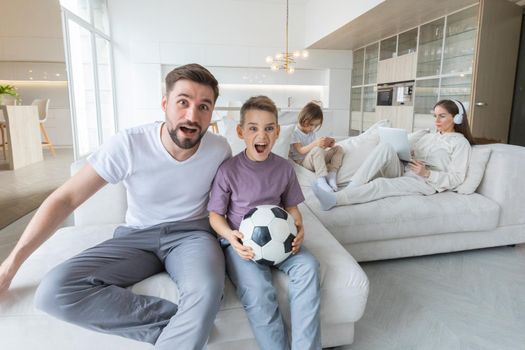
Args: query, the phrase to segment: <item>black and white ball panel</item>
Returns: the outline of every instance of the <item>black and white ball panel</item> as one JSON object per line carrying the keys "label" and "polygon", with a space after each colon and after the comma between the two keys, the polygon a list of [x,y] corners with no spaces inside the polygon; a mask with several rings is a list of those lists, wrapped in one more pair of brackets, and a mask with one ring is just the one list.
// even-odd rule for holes
{"label": "black and white ball panel", "polygon": [[285,210],[279,207],[271,205],[262,205],[250,210],[243,218],[239,230],[244,235],[243,244],[252,248],[255,254],[254,261],[270,266],[275,265],[285,260],[291,253],[292,248],[291,244],[297,233],[295,224],[292,216],[288,214]]}

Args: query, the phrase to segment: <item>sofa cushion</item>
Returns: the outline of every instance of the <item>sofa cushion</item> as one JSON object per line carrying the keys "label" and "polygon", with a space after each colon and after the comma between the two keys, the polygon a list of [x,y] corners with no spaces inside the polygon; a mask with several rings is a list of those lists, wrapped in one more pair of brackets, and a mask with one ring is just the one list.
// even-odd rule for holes
{"label": "sofa cushion", "polygon": [[457,187],[455,191],[461,194],[471,194],[475,192],[481,182],[492,150],[489,148],[485,148],[478,146],[473,146],[471,152],[471,154],[467,171],[466,176],[464,182]]}
{"label": "sofa cushion", "polygon": [[312,173],[297,165],[296,172],[304,194],[306,198],[306,204],[323,224],[335,237],[343,245],[359,242],[402,238],[453,232],[459,232],[492,230],[497,226],[499,217],[499,207],[497,203],[479,194],[463,195],[448,191],[428,196],[405,196],[391,197],[367,203],[335,207],[328,211],[323,211],[320,207],[319,202],[311,190],[311,183],[315,177]]}
{"label": "sofa cushion", "polygon": [[[351,256],[319,222],[306,206],[300,205],[306,230],[304,244],[317,258],[320,263],[321,299],[321,323],[323,330],[323,346],[332,346],[351,343],[353,335],[352,324],[362,316],[368,296],[368,279],[358,264]],[[33,298],[35,290],[45,274],[56,265],[90,247],[111,237],[116,225],[96,225],[80,227],[69,227],[61,229],[47,241],[22,265],[9,290],[0,300],[0,330],[15,329],[24,329],[23,322],[34,322],[34,329],[42,329],[47,334],[56,334],[55,329],[65,324],[54,319],[33,307]],[[227,279],[222,304],[209,340],[210,348],[236,340],[253,338],[245,313],[229,280]],[[175,284],[165,272],[153,276],[132,286],[131,289],[138,294],[158,296],[178,303],[179,293]],[[273,277],[285,322],[289,324],[288,289],[288,279],[281,271],[274,270]],[[78,342],[87,335],[85,346],[65,347],[55,346],[58,348],[92,349],[94,344],[109,339],[107,335],[79,329],[79,333],[74,336],[68,335]],[[2,344],[8,344],[8,348],[27,348],[24,339],[7,337],[2,340]],[[102,348],[123,349],[132,349],[126,345],[131,341],[127,340],[120,346],[108,346]],[[332,332],[340,327],[350,327],[348,332]],[[109,337],[119,344],[121,337]],[[148,344],[131,342],[144,345],[136,348],[149,348]],[[14,344],[25,345],[21,347],[9,347]],[[221,349],[230,347],[221,345]]]}

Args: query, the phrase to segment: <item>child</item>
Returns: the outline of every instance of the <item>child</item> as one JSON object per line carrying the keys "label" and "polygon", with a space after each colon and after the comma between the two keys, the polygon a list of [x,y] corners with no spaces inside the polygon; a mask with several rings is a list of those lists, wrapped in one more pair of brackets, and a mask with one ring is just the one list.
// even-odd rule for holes
{"label": "child", "polygon": [[319,312],[320,304],[320,283],[318,274],[319,264],[313,255],[301,246],[304,235],[301,215],[297,207],[304,199],[292,166],[288,161],[272,153],[272,148],[278,138],[280,130],[277,119],[277,109],[272,100],[265,96],[256,96],[247,100],[241,108],[240,123],[237,127],[237,134],[246,144],[245,150],[222,164],[217,173],[212,187],[208,209],[210,213],[210,224],[219,235],[225,256],[227,272],[247,313],[253,331],[260,348],[264,350],[272,350],[291,349],[278,306],[276,291],[272,284],[271,268],[250,260],[254,255],[252,249],[242,244],[243,235],[238,229],[243,216],[253,207],[265,204],[283,206],[294,218],[298,233],[292,244],[292,255],[276,267],[289,276],[289,298],[291,314],[291,343],[293,349],[321,349]]}
{"label": "child", "polygon": [[292,135],[291,146],[291,158],[296,162],[309,170],[314,171],[317,177],[316,184],[326,191],[332,192],[337,190],[337,170],[341,167],[344,151],[341,146],[335,146],[335,140],[330,137],[317,137],[316,132],[321,126],[323,121],[323,113],[321,108],[317,103],[309,102],[300,112],[298,116],[298,123]]}

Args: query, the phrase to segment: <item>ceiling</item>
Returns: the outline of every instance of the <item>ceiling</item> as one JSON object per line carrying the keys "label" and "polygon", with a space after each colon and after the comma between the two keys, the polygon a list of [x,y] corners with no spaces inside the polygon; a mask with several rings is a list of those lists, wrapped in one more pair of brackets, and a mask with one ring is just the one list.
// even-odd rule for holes
{"label": "ceiling", "polygon": [[[307,48],[312,49],[352,50],[381,39],[418,26],[419,25],[474,4],[479,3],[478,0],[387,0],[314,43]],[[520,6],[525,6],[525,0],[508,0]]]}

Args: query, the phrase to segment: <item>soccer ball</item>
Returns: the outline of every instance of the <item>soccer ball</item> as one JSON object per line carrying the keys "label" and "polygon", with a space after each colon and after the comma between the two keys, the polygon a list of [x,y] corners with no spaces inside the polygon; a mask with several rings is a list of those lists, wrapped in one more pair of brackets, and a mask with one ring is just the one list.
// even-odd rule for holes
{"label": "soccer ball", "polygon": [[252,209],[244,216],[239,228],[239,230],[243,235],[243,245],[251,247],[256,255],[251,259],[258,263],[270,266],[276,265],[282,262],[291,254],[292,248],[292,242],[296,235],[297,231],[293,217],[283,209],[277,206],[271,205],[261,205]]}

